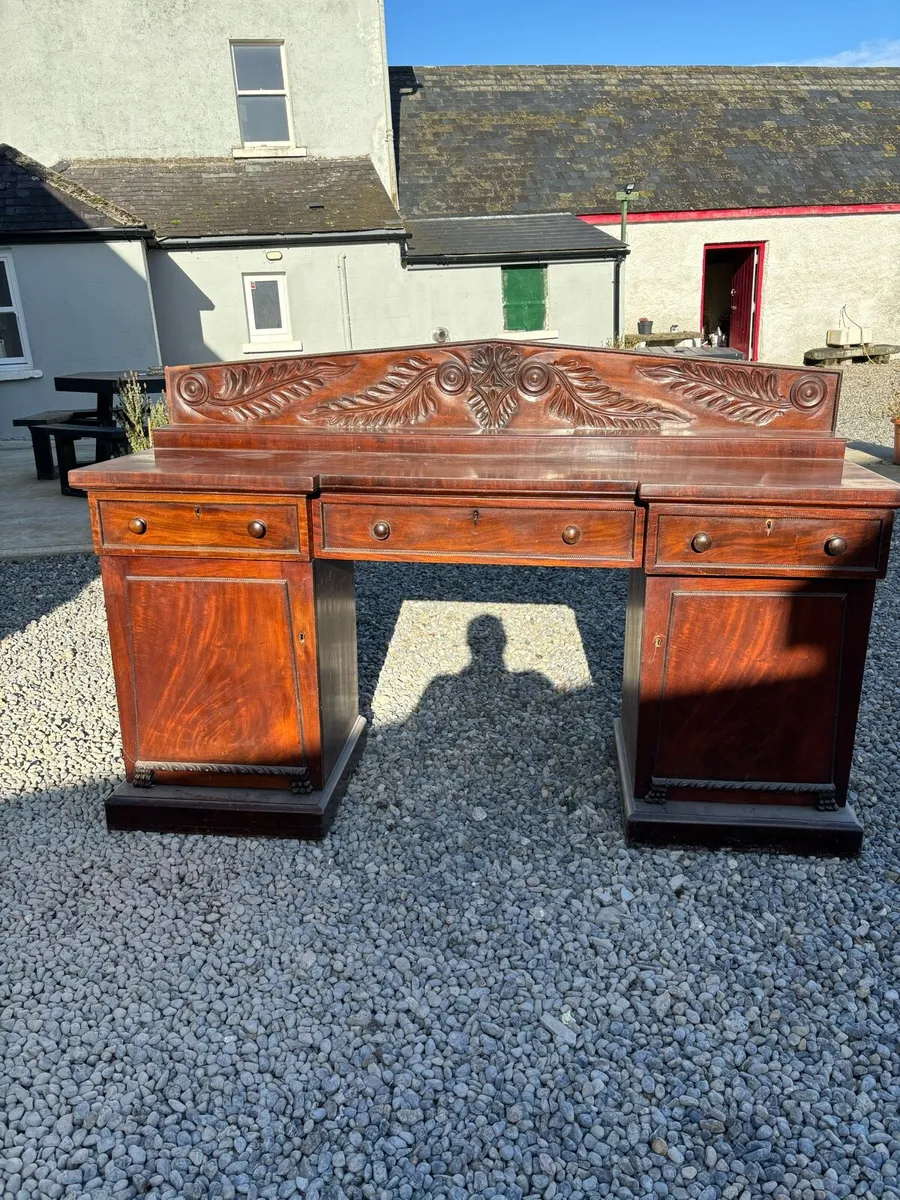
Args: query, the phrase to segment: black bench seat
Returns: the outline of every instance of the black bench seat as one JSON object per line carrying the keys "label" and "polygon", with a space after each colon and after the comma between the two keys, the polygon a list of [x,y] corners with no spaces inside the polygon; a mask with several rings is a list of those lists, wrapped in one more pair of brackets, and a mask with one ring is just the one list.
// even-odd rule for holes
{"label": "black bench seat", "polygon": [[87,493],[68,484],[68,474],[78,466],[74,442],[86,438],[96,439],[96,461],[100,462],[128,453],[127,434],[121,427],[95,424],[80,424],[76,422],[48,423],[33,427],[54,440],[56,444],[56,458],[59,470],[60,488],[63,495],[83,496]]}

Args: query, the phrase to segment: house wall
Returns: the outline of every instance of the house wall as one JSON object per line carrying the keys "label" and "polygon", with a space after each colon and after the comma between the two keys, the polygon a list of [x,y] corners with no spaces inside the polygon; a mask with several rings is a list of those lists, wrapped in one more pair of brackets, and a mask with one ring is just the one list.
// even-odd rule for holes
{"label": "house wall", "polygon": [[54,391],[55,375],[94,370],[140,369],[159,364],[160,358],[143,240],[111,242],[26,244],[0,248],[11,250],[34,367],[42,373],[41,377],[21,380],[4,379],[0,370],[0,438],[28,438],[28,431],[11,425],[13,418],[48,409],[91,407],[92,396]]}
{"label": "house wall", "polygon": [[149,157],[224,157],[241,145],[229,40],[284,40],[295,141],[315,157],[371,156],[391,195],[393,167],[382,0],[333,0],[287,4],[279,0],[219,0],[201,7],[189,0],[5,0],[0,7],[0,104],[3,140],[49,166],[63,158]]}
{"label": "house wall", "polygon": [[[843,304],[855,320],[872,327],[875,340],[897,342],[900,329],[900,213],[827,216],[775,217],[629,224],[628,234],[631,251],[624,269],[624,331],[636,333],[638,317],[653,318],[655,330],[668,330],[673,323],[690,330],[699,329],[704,245],[709,243],[766,242],[760,333],[760,359],[787,364],[801,363],[806,350],[824,345],[826,330],[837,325]],[[618,223],[600,226],[617,236]]]}
{"label": "house wall", "polygon": [[[397,243],[307,247],[283,247],[281,262],[268,262],[265,248],[241,249],[150,251],[150,271],[164,361],[170,364],[242,359],[249,339],[242,278],[245,273],[285,273],[293,343],[282,348],[306,353],[427,343],[438,326],[447,328],[453,341],[504,335],[500,266],[453,269],[405,270]],[[613,264],[608,262],[553,264],[548,265],[548,322],[560,342],[603,346],[613,337]],[[341,267],[346,273],[350,336],[342,296]],[[279,352],[279,345],[261,346],[261,353]]]}

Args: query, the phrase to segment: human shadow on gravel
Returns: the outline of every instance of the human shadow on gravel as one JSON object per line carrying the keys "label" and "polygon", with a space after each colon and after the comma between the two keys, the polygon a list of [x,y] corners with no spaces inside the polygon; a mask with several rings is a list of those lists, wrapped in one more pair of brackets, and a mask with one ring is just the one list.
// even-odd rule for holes
{"label": "human shadow on gravel", "polygon": [[99,566],[93,554],[72,554],[19,561],[7,560],[0,561],[0,639],[9,636],[72,600],[99,575]]}
{"label": "human shadow on gravel", "polygon": [[618,704],[622,679],[627,575],[626,571],[422,564],[413,567],[403,564],[357,563],[357,604],[360,711],[371,721],[372,701],[402,607],[405,601],[422,601],[564,605],[573,611],[594,688],[613,693]]}

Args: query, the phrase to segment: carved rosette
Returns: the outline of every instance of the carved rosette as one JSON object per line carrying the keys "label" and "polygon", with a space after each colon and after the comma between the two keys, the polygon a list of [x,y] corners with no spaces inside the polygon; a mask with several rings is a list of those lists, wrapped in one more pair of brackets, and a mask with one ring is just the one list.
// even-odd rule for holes
{"label": "carved rosette", "polygon": [[251,421],[275,415],[289,409],[306,397],[327,386],[329,381],[347,374],[357,366],[358,359],[335,360],[311,358],[226,366],[215,372],[209,369],[190,371],[176,377],[173,389],[174,397],[202,415],[217,420],[227,419],[237,422]]}
{"label": "carved rosette", "polygon": [[825,381],[820,375],[806,375],[799,378],[795,381],[790,391],[790,399],[792,404],[802,411],[809,411],[817,409],[823,403],[827,396],[827,386]]}
{"label": "carved rosette", "polygon": [[393,366],[382,380],[360,393],[326,401],[314,409],[311,416],[323,416],[331,427],[369,430],[406,427],[426,421],[436,414],[441,399],[463,397],[480,429],[490,433],[506,428],[524,403],[543,402],[550,413],[572,427],[611,431],[659,432],[664,423],[690,424],[691,418],[661,403],[628,397],[605,384],[590,364],[573,353],[557,360],[526,355],[518,347],[490,343],[455,352],[441,363],[418,353]]}

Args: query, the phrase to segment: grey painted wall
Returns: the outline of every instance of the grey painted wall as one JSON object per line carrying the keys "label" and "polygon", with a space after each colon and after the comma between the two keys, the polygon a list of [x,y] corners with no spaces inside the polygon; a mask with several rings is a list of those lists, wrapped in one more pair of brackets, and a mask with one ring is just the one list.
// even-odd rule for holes
{"label": "grey painted wall", "polygon": [[[826,330],[839,324],[839,313],[844,304],[855,319],[872,328],[876,341],[897,342],[900,331],[900,213],[712,220],[631,224],[627,235],[632,250],[625,267],[625,332],[636,332],[638,317],[652,318],[658,331],[677,323],[684,329],[699,329],[704,245],[718,243],[765,242],[759,357],[764,361],[789,364],[802,363],[804,351],[824,345]],[[606,230],[617,235],[619,226],[610,224]]]}
{"label": "grey painted wall", "polygon": [[11,249],[34,366],[43,373],[40,378],[13,381],[0,375],[0,438],[28,436],[26,430],[11,427],[12,418],[48,409],[90,407],[91,397],[55,392],[54,375],[91,370],[141,369],[160,362],[143,242],[136,240],[104,243],[21,245],[0,248]]}
{"label": "grey painted wall", "polygon": [[0,11],[0,138],[49,166],[62,158],[131,157],[223,157],[241,145],[229,40],[284,40],[295,141],[312,155],[326,157],[371,156],[389,192],[394,195],[382,0],[222,0],[198,5],[194,0],[3,0]]}
{"label": "grey painted wall", "polygon": [[[407,271],[402,267],[397,244],[365,244],[340,247],[284,247],[281,262],[268,262],[265,249],[150,251],[150,272],[164,361],[171,364],[252,358],[246,351],[249,341],[242,280],[244,273],[285,273],[289,300],[292,340],[282,348],[303,353],[427,343],[438,326],[447,328],[453,341],[504,336],[500,266]],[[603,346],[613,338],[613,266],[609,262],[550,264],[548,268],[548,329],[557,333],[559,342]],[[342,271],[346,272],[350,336],[342,292]],[[277,353],[281,348],[274,343],[262,352]]]}

